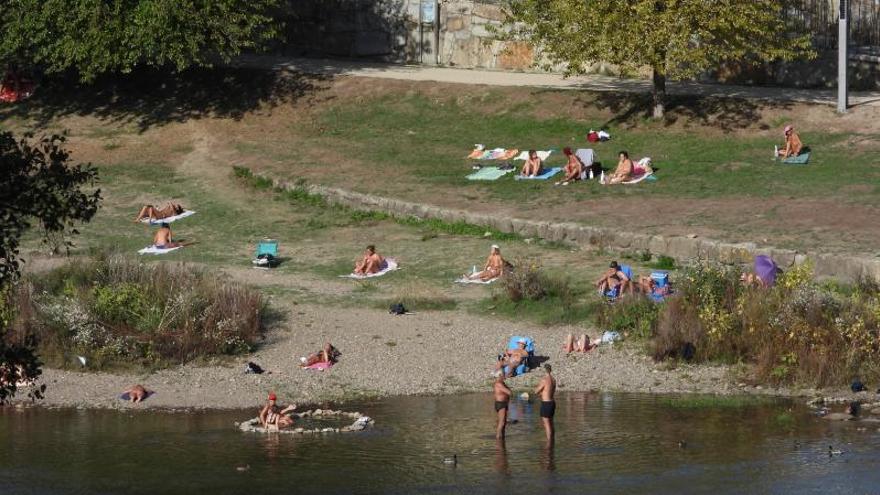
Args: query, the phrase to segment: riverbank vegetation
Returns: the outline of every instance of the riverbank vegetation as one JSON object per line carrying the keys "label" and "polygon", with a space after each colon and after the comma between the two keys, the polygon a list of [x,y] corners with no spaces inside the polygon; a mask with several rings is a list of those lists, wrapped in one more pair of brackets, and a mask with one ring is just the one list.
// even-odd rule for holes
{"label": "riverbank vegetation", "polygon": [[259,291],[223,279],[212,273],[188,265],[146,264],[117,255],[102,255],[89,259],[78,259],[37,276],[26,277],[16,286],[12,300],[16,314],[13,326],[18,333],[36,335],[43,360],[49,365],[59,367],[79,364],[75,356],[84,356],[89,368],[96,369],[119,364],[139,364],[151,367],[182,363],[201,357],[246,353],[253,349],[261,336],[265,307]]}

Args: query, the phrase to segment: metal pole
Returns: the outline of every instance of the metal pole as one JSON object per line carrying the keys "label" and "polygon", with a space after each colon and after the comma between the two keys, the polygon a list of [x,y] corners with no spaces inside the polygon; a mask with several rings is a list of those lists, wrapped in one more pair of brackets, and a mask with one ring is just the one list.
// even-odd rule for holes
{"label": "metal pole", "polygon": [[838,113],[846,113],[848,105],[848,83],[847,78],[848,56],[847,52],[848,38],[848,0],[839,0],[839,8],[838,59],[838,96],[837,109]]}
{"label": "metal pole", "polygon": [[435,61],[435,65],[439,66],[440,64],[440,0],[435,0],[434,13],[434,41]]}
{"label": "metal pole", "polygon": [[418,30],[419,35],[418,48],[419,55],[418,56],[418,63],[421,64],[423,63],[423,43],[424,39],[423,34],[423,17],[422,0],[418,0],[418,7],[419,11],[418,22],[419,27]]}

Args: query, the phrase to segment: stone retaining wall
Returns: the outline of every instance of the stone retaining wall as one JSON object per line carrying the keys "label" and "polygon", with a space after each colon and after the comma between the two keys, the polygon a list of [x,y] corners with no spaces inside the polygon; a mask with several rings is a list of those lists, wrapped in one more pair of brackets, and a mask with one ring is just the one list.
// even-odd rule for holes
{"label": "stone retaining wall", "polygon": [[460,222],[489,227],[504,233],[513,233],[525,238],[535,238],[619,251],[649,251],[654,254],[670,256],[679,261],[710,260],[725,263],[751,264],[755,256],[761,254],[771,256],[783,269],[809,261],[813,262],[816,276],[824,278],[830,277],[849,282],[865,279],[880,280],[880,259],[815,253],[802,253],[792,250],[758,246],[754,243],[730,243],[695,237],[665,236],[633,233],[572,223],[562,223],[528,220],[470,212],[465,210],[451,209],[348,191],[341,189],[315,185],[302,186],[269,177],[262,176],[272,181],[275,187],[286,190],[303,188],[311,194],[317,195],[329,202],[359,210],[378,211],[401,217],[411,216],[423,219],[437,219],[448,222]]}

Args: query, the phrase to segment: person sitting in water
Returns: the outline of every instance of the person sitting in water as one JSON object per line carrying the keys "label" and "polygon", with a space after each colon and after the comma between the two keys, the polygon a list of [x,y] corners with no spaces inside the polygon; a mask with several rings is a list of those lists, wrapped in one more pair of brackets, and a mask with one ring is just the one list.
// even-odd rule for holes
{"label": "person sitting in water", "polygon": [[479,279],[484,282],[500,277],[504,274],[505,267],[508,263],[502,257],[499,245],[492,245],[490,254],[482,271],[464,276],[467,278],[473,280]]}
{"label": "person sitting in water", "polygon": [[619,161],[614,173],[609,176],[606,181],[606,184],[617,184],[631,179],[633,175],[634,165],[629,156],[627,151],[619,151]]}
{"label": "person sitting in water", "polygon": [[154,235],[153,246],[158,249],[168,249],[181,246],[181,244],[173,241],[172,234],[169,224],[163,222],[160,227]]}
{"label": "person sitting in water", "polygon": [[123,394],[128,394],[130,403],[137,403],[141,402],[145,399],[150,395],[150,391],[146,390],[141,384],[137,384],[124,391]]}
{"label": "person sitting in water", "polygon": [[803,148],[803,144],[798,135],[794,130],[793,125],[787,125],[784,129],[785,143],[783,149],[776,148],[776,155],[781,158],[784,159],[798,156],[801,152]]}
{"label": "person sitting in water", "polygon": [[528,150],[528,158],[523,166],[521,170],[521,175],[525,177],[535,177],[541,175],[543,172],[543,162],[538,156],[536,150]]}
{"label": "person sitting in water", "polygon": [[631,294],[633,291],[633,286],[631,281],[629,278],[620,268],[617,261],[612,261],[609,267],[596,282],[596,286],[602,294],[619,286],[620,286],[618,294],[622,294],[628,290]]}
{"label": "person sitting in water", "polygon": [[524,360],[528,358],[528,351],[526,350],[527,342],[524,338],[517,341],[517,348],[507,350],[503,355],[499,355],[495,370],[502,371],[505,366],[509,367],[506,377],[512,377],[514,374],[516,369]]}
{"label": "person sitting in water", "polygon": [[263,427],[269,429],[283,429],[291,426],[295,423],[288,413],[292,412],[297,406],[293,404],[282,409],[277,404],[277,398],[274,393],[270,393],[266,404],[262,409],[259,415],[260,422]]}
{"label": "person sitting in water", "polygon": [[573,352],[587,352],[596,346],[590,343],[590,339],[588,335],[582,334],[577,340],[572,334],[568,334],[563,345],[563,349],[566,354]]}
{"label": "person sitting in water", "polygon": [[148,219],[152,221],[159,220],[181,214],[185,211],[182,205],[170,202],[164,208],[158,209],[151,205],[144,206],[134,220],[135,223],[145,219]]}
{"label": "person sitting in water", "polygon": [[301,358],[301,367],[307,367],[319,363],[336,363],[341,354],[331,343],[327,342],[321,350],[311,354],[306,357]]}
{"label": "person sitting in water", "polygon": [[568,185],[569,182],[580,180],[582,176],[585,166],[579,157],[573,153],[570,147],[566,147],[563,151],[564,155],[566,156],[568,161],[564,168],[565,178],[561,181],[554,184],[556,185]]}
{"label": "person sitting in water", "polygon": [[368,245],[361,259],[356,262],[354,273],[360,275],[364,275],[378,273],[387,266],[386,259],[377,253],[374,245]]}

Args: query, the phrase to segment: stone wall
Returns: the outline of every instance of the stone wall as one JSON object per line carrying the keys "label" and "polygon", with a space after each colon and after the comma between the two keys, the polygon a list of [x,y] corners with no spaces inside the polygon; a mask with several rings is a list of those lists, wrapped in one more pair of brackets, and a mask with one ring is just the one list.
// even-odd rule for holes
{"label": "stone wall", "polygon": [[[754,243],[729,243],[695,237],[666,236],[632,233],[572,223],[558,223],[520,219],[445,208],[370,195],[317,185],[310,185],[305,187],[309,193],[321,196],[330,203],[346,206],[357,210],[378,211],[401,217],[411,216],[423,219],[437,219],[448,222],[461,222],[488,227],[506,233],[513,233],[525,238],[535,238],[624,252],[649,251],[654,254],[670,256],[681,262],[704,260],[735,264],[751,264],[757,254],[769,255],[784,269],[809,261],[813,262],[817,277],[853,282],[863,279],[880,280],[880,259],[817,253],[803,253],[792,250],[758,246]],[[304,187],[268,177],[277,188],[288,190]]]}

